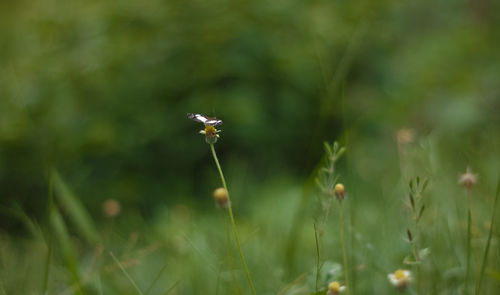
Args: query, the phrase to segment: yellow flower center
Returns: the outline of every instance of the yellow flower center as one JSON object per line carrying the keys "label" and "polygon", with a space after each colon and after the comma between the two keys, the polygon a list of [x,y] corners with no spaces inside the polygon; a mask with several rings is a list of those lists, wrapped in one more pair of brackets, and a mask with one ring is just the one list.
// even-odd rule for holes
{"label": "yellow flower center", "polygon": [[337,292],[339,292],[340,288],[340,284],[339,283],[335,281],[335,282],[330,283],[328,287],[329,289],[329,290]]}
{"label": "yellow flower center", "polygon": [[215,127],[210,125],[206,125],[205,128],[205,134],[208,136],[212,136],[216,135],[216,131]]}
{"label": "yellow flower center", "polygon": [[406,275],[404,270],[400,269],[399,269],[395,271],[394,275],[397,280],[402,280],[406,278]]}

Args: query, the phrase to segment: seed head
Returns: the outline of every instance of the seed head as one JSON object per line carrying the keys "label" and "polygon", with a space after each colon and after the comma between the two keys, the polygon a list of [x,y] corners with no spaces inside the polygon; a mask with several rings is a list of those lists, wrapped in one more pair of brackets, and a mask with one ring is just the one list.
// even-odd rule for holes
{"label": "seed head", "polygon": [[400,129],[399,129],[396,136],[397,138],[398,143],[403,145],[406,144],[413,142],[415,136],[415,132],[414,130],[409,128],[404,127]]}
{"label": "seed head", "polygon": [[343,200],[345,197],[345,188],[343,184],[339,183],[337,185],[336,183],[334,190],[334,194],[338,201],[339,200]]}
{"label": "seed head", "polygon": [[215,200],[217,204],[220,208],[227,208],[229,200],[229,198],[228,193],[226,189],[222,187],[218,188],[213,192],[214,201]]}
{"label": "seed head", "polygon": [[468,166],[465,173],[461,175],[459,179],[459,183],[464,186],[467,190],[471,190],[477,183],[477,178],[478,178],[477,174],[473,174]]}
{"label": "seed head", "polygon": [[102,206],[103,213],[106,217],[111,218],[116,216],[119,214],[121,210],[121,206],[119,202],[113,199],[109,199],[105,201]]}

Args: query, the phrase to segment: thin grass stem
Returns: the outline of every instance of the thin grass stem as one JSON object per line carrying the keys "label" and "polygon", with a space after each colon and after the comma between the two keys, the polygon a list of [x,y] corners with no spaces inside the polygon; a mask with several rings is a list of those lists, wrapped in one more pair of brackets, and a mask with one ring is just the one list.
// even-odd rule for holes
{"label": "thin grass stem", "polygon": [[500,194],[500,178],[499,178],[497,186],[496,194],[493,207],[493,211],[491,220],[490,225],[488,237],[484,254],[478,280],[476,287],[476,294],[480,294],[481,288],[482,280],[484,276],[487,259],[489,252],[493,230],[496,212],[496,209],[498,201]]}
{"label": "thin grass stem", "polygon": [[171,294],[169,293],[171,292],[180,284],[181,280],[182,279],[177,280],[164,294],[165,295]]}
{"label": "thin grass stem", "polygon": [[320,251],[319,246],[318,235],[317,230],[316,223],[314,223],[314,228],[315,238],[316,248],[317,264],[316,271],[315,290],[316,294],[318,291],[319,278],[321,266],[320,265]]}
{"label": "thin grass stem", "polygon": [[[42,293],[43,295],[47,294],[49,278],[50,268],[50,264],[52,257],[52,233],[50,232],[48,233],[47,254],[44,269],[44,278],[43,282]],[[47,216],[49,216],[53,206],[53,187],[52,174],[50,174],[49,179],[48,199]]]}
{"label": "thin grass stem", "polygon": [[144,294],[139,288],[135,282],[126,271],[125,269],[116,257],[112,252],[109,252],[109,253],[115,262],[119,267],[126,277],[130,282],[136,290],[140,295],[144,295]]}
{"label": "thin grass stem", "polygon": [[220,175],[221,180],[224,188],[228,194],[228,210],[231,222],[236,244],[238,249],[241,261],[246,274],[247,279],[252,293],[254,295],[256,294],[255,289],[250,276],[244,257],[242,252],[238,234],[235,221],[233,216],[231,200],[229,196],[229,192],[227,186],[222,170],[217,157],[215,149],[213,144],[210,144],[212,154]]}
{"label": "thin grass stem", "polygon": [[471,262],[471,211],[469,207],[468,213],[467,234],[467,247],[466,268],[465,287],[464,294],[468,294],[468,287],[470,274]]}
{"label": "thin grass stem", "polygon": [[344,264],[344,272],[345,280],[346,292],[348,295],[349,291],[349,282],[348,271],[349,273],[348,266],[347,257],[346,253],[344,237],[344,222],[343,209],[343,205],[341,200],[339,200],[339,210],[340,214],[339,215],[340,233],[342,252]]}
{"label": "thin grass stem", "polygon": [[[234,285],[235,291],[236,289],[235,294],[242,294],[242,291],[239,284],[237,279],[235,273],[233,266],[233,256],[231,252],[232,251],[227,251],[228,267],[231,271],[231,275]],[[230,230],[228,222],[228,217],[227,216],[224,220],[225,227],[225,231],[227,250],[231,249],[230,234]]]}
{"label": "thin grass stem", "polygon": [[156,283],[160,278],[163,273],[167,267],[167,263],[164,264],[164,265],[157,274],[155,278],[152,282],[148,288],[145,293],[145,295],[148,295]]}

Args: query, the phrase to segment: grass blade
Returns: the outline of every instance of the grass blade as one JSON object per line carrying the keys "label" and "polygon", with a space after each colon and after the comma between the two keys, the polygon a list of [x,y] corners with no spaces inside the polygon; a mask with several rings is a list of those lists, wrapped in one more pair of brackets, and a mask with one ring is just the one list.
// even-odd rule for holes
{"label": "grass blade", "polygon": [[[43,295],[47,294],[50,269],[50,264],[52,256],[52,242],[53,236],[52,232],[49,231],[48,235],[47,244],[47,254],[44,269],[44,279],[43,283],[42,292]],[[51,213],[53,208],[53,179],[51,175],[49,179],[48,198],[48,207],[47,216],[51,217]]]}
{"label": "grass blade", "polygon": [[481,267],[477,285],[476,288],[476,294],[480,294],[482,280],[484,276],[487,259],[491,243],[491,240],[492,236],[496,210],[497,205],[499,196],[500,196],[500,177],[497,184],[497,188],[493,207],[493,211],[490,226],[487,242],[485,250]]}
{"label": "grass blade", "polygon": [[167,266],[166,262],[164,265],[158,273],[153,281],[148,288],[145,293],[145,295],[149,294],[149,293],[154,286],[156,282],[157,282],[163,273]]}
{"label": "grass blade", "polygon": [[111,256],[115,262],[124,274],[126,277],[131,283],[136,290],[137,290],[138,294],[143,295],[145,294],[142,292],[134,281],[126,271],[125,269],[116,257],[112,252],[109,252]]}
{"label": "grass blade", "polygon": [[318,291],[319,275],[321,266],[320,265],[320,252],[318,238],[316,223],[314,223],[314,229],[316,248],[317,264],[316,273],[315,288],[315,292],[319,292]]}
{"label": "grass blade", "polygon": [[52,257],[52,235],[50,232],[49,234],[47,246],[47,254],[45,262],[44,271],[44,279],[43,283],[42,292],[43,295],[47,294],[49,277],[50,269],[50,265]]}
{"label": "grass blade", "polygon": [[98,241],[98,236],[96,228],[90,216],[85,208],[81,202],[74,194],[69,188],[60,176],[58,172],[54,170],[51,176],[52,177],[57,199],[61,204],[69,217],[84,237],[89,243],[94,244]]}
{"label": "grass blade", "polygon": [[179,280],[174,283],[165,293],[165,295],[167,295],[172,291],[180,284],[181,280],[180,278]]}
{"label": "grass blade", "polygon": [[10,217],[14,218],[22,222],[25,227],[34,238],[38,240],[43,240],[43,236],[42,236],[40,227],[37,223],[31,220],[22,208],[18,203],[14,203],[12,208],[7,207],[0,205],[0,214]]}
{"label": "grass blade", "polygon": [[83,294],[81,289],[82,285],[78,269],[78,263],[72,242],[70,237],[65,223],[57,208],[53,206],[50,216],[50,220],[54,233],[57,238],[62,251],[63,257],[64,255],[66,261],[67,267],[71,275],[71,278],[76,289],[75,292],[77,294]]}

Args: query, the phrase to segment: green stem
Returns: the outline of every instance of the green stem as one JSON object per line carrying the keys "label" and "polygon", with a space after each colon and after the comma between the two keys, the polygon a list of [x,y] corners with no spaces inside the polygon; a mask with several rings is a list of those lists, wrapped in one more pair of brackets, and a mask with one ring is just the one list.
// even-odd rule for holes
{"label": "green stem", "polygon": [[344,273],[345,279],[346,293],[349,293],[349,287],[348,270],[347,257],[345,249],[344,235],[343,226],[344,228],[343,221],[344,220],[343,213],[343,209],[342,202],[343,201],[339,200],[340,216],[339,214],[340,228],[340,236],[341,240],[342,252],[344,264]]}
{"label": "green stem", "polygon": [[474,294],[480,294],[481,286],[484,274],[491,242],[493,232],[495,217],[496,209],[499,197],[500,197],[500,178],[499,178],[494,202],[493,207],[493,211],[490,224],[489,232],[486,244],[485,252],[484,253],[479,276],[476,287],[476,293]]}
{"label": "green stem", "polygon": [[314,223],[315,242],[316,244],[317,263],[316,273],[315,292],[318,293],[318,288],[320,268],[320,252],[318,238],[316,223]]}
{"label": "green stem", "polygon": [[144,293],[143,293],[135,282],[127,272],[123,266],[117,258],[112,252],[109,252],[110,255],[121,270],[129,281],[133,286],[139,295],[144,295]]}
{"label": "green stem", "polygon": [[469,206],[468,214],[467,233],[467,249],[466,266],[466,270],[465,287],[464,294],[469,294],[468,287],[469,279],[470,275],[470,271],[471,245],[471,211]]}
{"label": "green stem", "polygon": [[228,195],[228,210],[232,226],[234,236],[235,240],[239,253],[242,264],[245,271],[248,282],[251,289],[252,294],[254,295],[256,294],[255,289],[250,276],[243,254],[241,248],[239,238],[237,231],[236,225],[233,214],[232,209],[231,201],[224,176],[216,154],[215,149],[213,144],[210,144],[212,154],[220,175],[223,186],[226,191]]}

